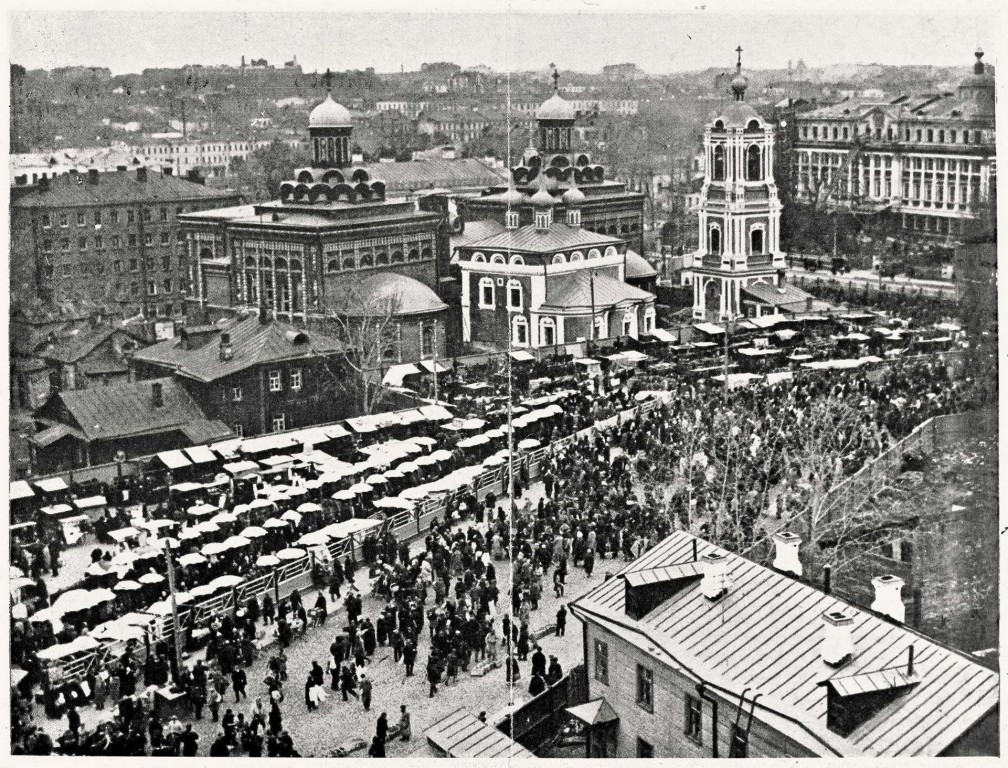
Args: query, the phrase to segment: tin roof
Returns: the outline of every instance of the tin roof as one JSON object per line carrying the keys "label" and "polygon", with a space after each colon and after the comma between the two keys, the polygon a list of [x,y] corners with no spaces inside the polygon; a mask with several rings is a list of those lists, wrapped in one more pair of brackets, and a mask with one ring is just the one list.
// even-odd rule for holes
{"label": "tin roof", "polygon": [[[571,605],[578,616],[610,626],[647,653],[682,666],[728,696],[739,697],[744,690],[761,694],[756,706],[760,714],[790,723],[819,744],[823,752],[842,755],[931,756],[939,754],[1000,703],[998,675],[968,656],[865,611],[853,609],[838,598],[728,552],[727,567],[732,585],[727,595],[713,604],[702,595],[698,581],[689,584],[637,621],[626,614],[624,579],[609,579]],[[844,738],[826,728],[827,696],[823,683],[837,679],[836,686],[853,688],[852,676],[870,686],[879,672],[893,668],[907,658],[909,646],[915,646],[914,670],[919,681]],[[826,665],[820,657],[823,613],[842,608],[853,615],[854,656],[840,671]],[[624,575],[692,560],[693,535],[677,531],[625,568]],[[696,539],[700,556],[718,549],[706,541]]]}
{"label": "tin roof", "polygon": [[501,731],[462,709],[457,709],[435,723],[426,732],[427,740],[450,757],[458,758],[505,759],[515,758],[528,759],[536,757],[533,753],[508,737]]}

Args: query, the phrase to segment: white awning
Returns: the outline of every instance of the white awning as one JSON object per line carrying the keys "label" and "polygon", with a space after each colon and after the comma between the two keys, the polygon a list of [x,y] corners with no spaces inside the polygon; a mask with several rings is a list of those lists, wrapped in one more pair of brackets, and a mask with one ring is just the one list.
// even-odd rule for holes
{"label": "white awning", "polygon": [[725,332],[723,327],[707,322],[694,323],[694,328],[704,333],[711,335],[723,334]]}
{"label": "white awning", "polygon": [[566,347],[566,353],[576,359],[585,357],[585,353],[581,344],[567,344]]}
{"label": "white awning", "polygon": [[232,439],[212,444],[211,448],[222,456],[228,458],[236,455],[242,443],[241,437]]}
{"label": "white awning", "polygon": [[524,350],[517,350],[509,353],[511,358],[516,361],[526,362],[535,361],[536,358],[528,352]]}
{"label": "white awning", "polygon": [[32,497],[35,495],[28,483],[23,480],[17,480],[10,483],[9,498],[12,500],[22,499]]}
{"label": "white awning", "polygon": [[674,343],[678,340],[669,331],[659,328],[655,328],[651,333],[651,335],[660,340],[667,343]]}
{"label": "white awning", "polygon": [[449,369],[440,363],[436,363],[432,360],[421,360],[420,365],[429,372],[434,373],[435,371],[440,374],[449,372]]}
{"label": "white awning", "polygon": [[181,450],[172,450],[159,453],[158,457],[165,466],[170,469],[177,469],[187,467],[192,465],[189,459],[185,456]]}
{"label": "white awning", "polygon": [[242,453],[258,453],[270,450],[281,449],[292,447],[298,443],[288,434],[273,434],[247,440],[242,442],[241,449]]}
{"label": "white awning", "polygon": [[453,418],[451,413],[443,406],[436,404],[422,406],[418,409],[420,413],[430,421],[440,421],[449,420]]}
{"label": "white awning", "polygon": [[67,483],[60,477],[53,477],[35,481],[35,485],[44,492],[51,493],[69,489]]}
{"label": "white awning", "polygon": [[194,446],[184,449],[184,452],[194,464],[215,462],[217,458],[207,446],[199,445],[201,446]]}
{"label": "white awning", "polygon": [[233,475],[236,475],[247,472],[255,471],[260,469],[259,465],[253,461],[246,460],[223,465],[224,470]]}
{"label": "white awning", "polygon": [[758,328],[769,328],[781,323],[789,322],[789,318],[782,314],[761,315],[760,317],[750,318],[750,322]]}
{"label": "white awning", "polygon": [[389,386],[402,387],[405,376],[420,374],[421,370],[411,363],[392,365],[385,374],[382,381],[385,386]]}
{"label": "white awning", "polygon": [[288,455],[278,455],[265,458],[260,461],[261,464],[271,467],[275,467],[293,463],[294,461],[293,457]]}
{"label": "white awning", "polygon": [[99,495],[80,499],[74,500],[74,505],[79,509],[87,509],[105,506],[107,506],[108,502],[104,496]]}

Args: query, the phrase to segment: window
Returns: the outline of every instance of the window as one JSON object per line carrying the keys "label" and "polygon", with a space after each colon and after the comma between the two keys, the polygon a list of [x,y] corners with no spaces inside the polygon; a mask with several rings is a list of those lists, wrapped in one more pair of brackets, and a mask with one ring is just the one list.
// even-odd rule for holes
{"label": "window", "polygon": [[733,722],[730,734],[729,758],[743,758],[747,757],[748,747],[748,735],[743,728]]}
{"label": "window", "polygon": [[100,226],[102,223],[102,215],[100,210],[94,212],[93,220],[94,218],[94,224]]}
{"label": "window", "polygon": [[542,346],[554,346],[556,343],[556,330],[554,318],[545,317],[540,320],[540,342]]}
{"label": "window", "polygon": [[131,258],[129,261],[130,271],[135,272],[139,271],[139,260],[136,258]]}
{"label": "window", "polygon": [[639,737],[636,740],[636,757],[639,758],[649,759],[654,757],[654,748],[652,744]]}
{"label": "window", "polygon": [[484,308],[493,309],[495,305],[495,288],[492,278],[481,278],[479,285],[480,289],[479,300],[479,304],[480,308]]}
{"label": "window", "polygon": [[79,239],[79,243],[78,247],[80,251],[87,251],[87,238],[81,237]]}
{"label": "window", "polygon": [[77,226],[82,227],[86,225],[86,215],[82,212],[78,212],[77,217]]}
{"label": "window", "polygon": [[269,391],[274,392],[281,391],[282,388],[280,370],[271,370],[269,373]]}
{"label": "window", "polygon": [[53,253],[53,242],[50,238],[42,241],[42,249],[43,253]]}
{"label": "window", "polygon": [[60,214],[60,228],[64,228],[68,227],[68,218],[67,214]]}
{"label": "window", "polygon": [[66,252],[70,252],[70,242],[68,238],[61,238],[60,245],[61,251]]}
{"label": "window", "polygon": [[474,263],[485,263],[486,259],[485,255],[481,252],[477,252],[472,255],[471,261]]}
{"label": "window", "polygon": [[708,252],[715,255],[720,255],[722,250],[721,245],[721,233],[720,226],[716,224],[712,224],[709,226],[708,245]]}
{"label": "window", "polygon": [[[712,179],[715,181],[723,181],[725,178],[725,153],[723,145],[718,145],[714,148],[713,157],[713,174]],[[815,135],[815,128],[813,132]]]}
{"label": "window", "polygon": [[163,292],[169,295],[172,291],[172,279],[165,279],[163,282]]}
{"label": "window", "polygon": [[117,249],[121,247],[121,243],[120,238],[117,234],[111,237],[111,246],[113,249]]}
{"label": "window", "polygon": [[636,668],[636,704],[648,712],[653,712],[653,671],[638,664]]}
{"label": "window", "polygon": [[631,308],[626,311],[622,323],[622,336],[631,336],[633,327],[634,315],[635,311]]}
{"label": "window", "polygon": [[280,414],[273,417],[272,420],[272,432],[280,432],[286,429],[285,414]]}
{"label": "window", "polygon": [[114,224],[118,224],[118,210],[110,210],[109,217],[110,223]]}
{"label": "window", "polygon": [[170,233],[166,231],[160,232],[160,246],[170,246]]}
{"label": "window", "polygon": [[561,253],[556,253],[552,258],[552,264],[559,264],[566,263],[566,258],[565,254]]}
{"label": "window", "polygon": [[685,698],[684,717],[684,733],[690,738],[697,742],[701,741],[702,728],[702,703],[699,698],[687,694]]}
{"label": "window", "polygon": [[170,317],[174,315],[174,304],[170,303],[164,305],[163,313],[165,317]]}
{"label": "window", "polygon": [[762,155],[760,149],[757,145],[751,145],[746,151],[746,174],[747,180],[753,181],[762,179]]}
{"label": "window", "polygon": [[160,219],[163,223],[168,221],[168,209],[165,207],[160,207]]}
{"label": "window", "polygon": [[51,229],[51,218],[49,214],[42,214],[42,225],[43,229]]}
{"label": "window", "polygon": [[231,388],[231,402],[241,402],[243,398],[243,394],[241,386],[236,386]]}
{"label": "window", "polygon": [[517,315],[513,317],[512,326],[512,344],[515,346],[528,346],[528,320],[522,315]]}
{"label": "window", "polygon": [[644,333],[650,333],[654,331],[655,323],[655,310],[653,306],[648,308],[645,310],[644,321]]}
{"label": "window", "polygon": [[104,250],[104,245],[102,236],[95,236],[94,240],[94,244],[95,250]]}
{"label": "window", "polygon": [[120,274],[122,270],[122,262],[118,260],[113,262],[113,272],[116,274]]}
{"label": "window", "polygon": [[609,684],[609,677],[608,673],[609,669],[608,660],[608,644],[602,641],[597,639],[594,642],[594,679],[607,685]]}
{"label": "window", "polygon": [[750,232],[750,251],[752,255],[759,255],[764,253],[764,229],[761,227],[754,227]]}
{"label": "window", "polygon": [[516,280],[512,280],[508,282],[508,309],[520,311],[522,308],[522,286],[520,282]]}
{"label": "window", "polygon": [[157,284],[153,281],[149,281],[147,288],[147,294],[152,296],[157,295]]}
{"label": "window", "polygon": [[142,212],[143,222],[150,222],[152,218],[151,208],[144,208]]}
{"label": "window", "polygon": [[153,238],[151,233],[145,233],[144,238],[144,245],[148,247],[153,246]]}
{"label": "window", "polygon": [[300,368],[292,370],[290,374],[290,390],[300,390],[302,385],[302,372]]}
{"label": "window", "polygon": [[170,271],[171,268],[170,263],[170,256],[163,256],[161,260],[161,265],[162,271]]}
{"label": "window", "polygon": [[132,248],[137,246],[137,235],[132,233],[128,234],[128,247]]}

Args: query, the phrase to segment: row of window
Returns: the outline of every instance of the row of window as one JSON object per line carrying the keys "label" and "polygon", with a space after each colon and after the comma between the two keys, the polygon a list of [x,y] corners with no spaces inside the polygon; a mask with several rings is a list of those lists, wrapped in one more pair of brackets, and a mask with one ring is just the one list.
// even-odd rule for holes
{"label": "row of window", "polygon": [[[982,167],[981,161],[956,158],[911,157],[905,159],[902,164],[903,173],[912,170],[920,170],[979,175]],[[844,165],[847,159],[847,152],[825,153],[811,152],[809,153],[799,153],[796,161],[799,168],[810,165],[814,166],[837,167]],[[871,155],[876,161],[873,165],[866,156],[856,163],[863,170],[873,169],[877,172],[882,169],[892,169],[894,165],[894,158],[883,155]]]}
{"label": "row of window", "polygon": [[[683,703],[683,733],[698,746],[703,742],[703,703],[700,697],[685,693]],[[649,713],[654,714],[654,670],[637,663],[636,668],[635,700],[638,707]],[[609,686],[609,671],[608,644],[596,638],[594,642],[594,679]],[[748,732],[734,723],[730,733],[730,742],[729,757],[736,758],[746,757],[748,753]],[[636,757],[650,758],[654,757],[654,749],[652,744],[639,737],[636,743]]]}
{"label": "row of window", "polygon": [[345,271],[410,262],[425,261],[433,258],[433,250],[428,247],[422,249],[414,248],[405,251],[401,247],[390,250],[378,250],[374,252],[370,250],[361,250],[356,253],[348,252],[340,255],[336,258],[331,258],[327,261],[326,268],[327,273],[337,273],[341,271]]}
{"label": "row of window", "polygon": [[[98,210],[92,210],[89,218],[87,211],[78,211],[75,218],[77,227],[85,227],[91,224],[100,226],[104,223],[118,224],[120,219],[120,210],[114,208],[105,212]],[[41,218],[42,229],[49,229],[53,227],[54,215],[49,213],[42,213]],[[71,220],[69,213],[59,213],[58,218],[59,228],[68,228]],[[154,216],[154,208],[147,207],[141,209],[142,221],[151,222]],[[128,207],[125,211],[125,220],[128,225],[136,222],[136,209]],[[158,220],[162,222],[169,222],[169,207],[159,207],[158,212]],[[182,206],[177,206],[175,210],[176,215],[181,215],[186,209]]]}
{"label": "row of window", "polygon": [[[489,258],[489,264],[499,264],[524,265],[525,261],[523,256],[519,254],[513,254],[509,260],[502,253],[494,253]],[[474,263],[488,263],[488,257],[481,252],[474,252],[470,260]],[[557,253],[551,258],[554,264],[564,263],[568,262],[568,255],[564,253]],[[569,262],[575,262],[585,260],[585,255],[580,251],[574,251],[569,256]],[[601,258],[603,254],[599,249],[592,249],[587,253],[587,258],[592,259]],[[605,258],[619,255],[617,250],[614,246],[610,246],[605,249]]]}
{"label": "row of window", "polygon": [[[765,235],[765,225],[758,224],[751,227],[749,233],[749,244],[750,248],[749,253],[753,255],[761,255],[765,253],[766,244]],[[723,252],[723,247],[721,227],[719,223],[714,222],[710,222],[708,226],[708,245],[707,252],[712,254],[719,255]]]}
{"label": "row of window", "polygon": [[[89,278],[92,274],[99,277],[104,275],[104,269],[97,267],[93,269],[88,265],[82,264],[74,268],[69,265],[64,266],[62,270],[62,277],[66,279]],[[155,296],[172,294],[175,287],[172,280],[168,279],[159,283],[155,281],[147,281],[146,286],[146,296]],[[128,284],[116,284],[120,291],[134,297],[139,297],[141,293],[141,284],[135,281]],[[43,279],[52,280],[56,274],[53,266],[44,266],[43,271]],[[185,284],[181,282],[177,286],[179,290],[185,290]],[[173,309],[166,314],[175,314]]]}
{"label": "row of window", "polygon": [[[903,140],[907,142],[949,144],[981,144],[985,137],[985,132],[980,130],[919,128],[913,129],[906,127],[903,131]],[[804,125],[801,132],[802,138],[829,140],[836,141],[850,139],[850,130],[848,126],[812,126]],[[866,126],[857,128],[857,134],[880,141],[884,138],[882,128],[878,127],[873,130]],[[897,140],[900,131],[892,126],[887,126],[884,139],[891,141]]]}
{"label": "row of window", "polygon": [[[493,278],[486,277],[479,280],[479,308],[484,309],[494,309],[496,305],[496,288]],[[507,310],[521,311],[523,304],[523,287],[519,281],[512,279],[507,282]],[[503,279],[499,279],[503,284]]]}
{"label": "row of window", "polygon": [[[140,271],[140,259],[134,257],[124,261],[116,259],[112,263],[112,270],[116,275],[126,271],[135,273]],[[147,257],[145,262],[146,272],[158,272],[158,267],[165,272],[171,272],[171,257],[163,256],[159,260],[154,257]],[[105,267],[105,262],[96,261],[77,264],[81,268],[94,269],[96,274],[103,274]],[[178,269],[183,271],[187,270],[185,257],[178,257]],[[72,268],[76,263],[69,262],[64,265],[64,270]]]}
{"label": "row of window", "polygon": [[[77,239],[77,251],[87,251],[90,243],[95,251],[106,250],[106,238],[101,235],[95,235],[92,240],[84,236]],[[138,246],[138,238],[136,234],[131,233],[126,236],[125,245],[122,238],[118,235],[113,235],[108,238],[108,246],[112,249],[120,249],[124,247],[133,248]],[[158,236],[158,244],[162,247],[167,247],[171,245],[169,231],[161,231]],[[54,242],[51,238],[42,239],[42,253],[52,253],[54,248]],[[61,238],[59,242],[61,252],[69,252],[71,248],[71,238]],[[144,247],[154,247],[154,233],[144,233],[143,241]],[[182,233],[177,233],[177,242],[184,243],[184,237]]]}
{"label": "row of window", "polygon": [[[763,179],[765,175],[763,158],[764,154],[761,147],[754,144],[745,149],[744,179],[750,181],[758,181]],[[718,144],[713,150],[712,173],[711,177],[713,181],[724,181],[726,177],[726,165],[725,146]]]}

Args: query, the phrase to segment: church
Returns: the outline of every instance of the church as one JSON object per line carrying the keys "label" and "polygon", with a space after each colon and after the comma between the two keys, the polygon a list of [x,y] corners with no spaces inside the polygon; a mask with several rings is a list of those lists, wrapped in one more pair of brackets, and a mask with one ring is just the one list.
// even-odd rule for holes
{"label": "church", "polygon": [[782,312],[800,312],[812,308],[812,297],[786,281],[785,255],[780,248],[780,219],[782,207],[774,180],[774,156],[775,128],[744,100],[749,78],[742,72],[741,51],[739,47],[736,72],[730,84],[733,99],[706,128],[704,139],[706,170],[698,207],[699,249],[685,256],[682,284],[693,288],[693,318],[697,321],[719,322]]}

